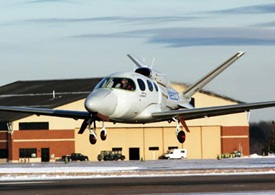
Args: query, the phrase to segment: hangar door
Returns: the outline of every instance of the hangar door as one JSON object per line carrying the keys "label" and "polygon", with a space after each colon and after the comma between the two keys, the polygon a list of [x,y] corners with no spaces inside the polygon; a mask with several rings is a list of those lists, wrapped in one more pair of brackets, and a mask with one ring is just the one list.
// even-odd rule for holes
{"label": "hangar door", "polygon": [[41,151],[41,161],[44,162],[49,162],[50,160],[50,152],[49,148],[42,148]]}
{"label": "hangar door", "polygon": [[139,160],[140,158],[140,148],[129,148],[129,160]]}

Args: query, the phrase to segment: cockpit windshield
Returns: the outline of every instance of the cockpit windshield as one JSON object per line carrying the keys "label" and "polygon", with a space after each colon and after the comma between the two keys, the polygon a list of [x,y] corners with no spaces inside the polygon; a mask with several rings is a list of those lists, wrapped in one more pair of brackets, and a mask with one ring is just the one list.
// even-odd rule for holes
{"label": "cockpit windshield", "polygon": [[136,87],[134,81],[131,79],[122,77],[120,78],[112,78],[106,77],[100,81],[96,87],[97,88],[115,88],[128,90],[132,91],[136,89]]}

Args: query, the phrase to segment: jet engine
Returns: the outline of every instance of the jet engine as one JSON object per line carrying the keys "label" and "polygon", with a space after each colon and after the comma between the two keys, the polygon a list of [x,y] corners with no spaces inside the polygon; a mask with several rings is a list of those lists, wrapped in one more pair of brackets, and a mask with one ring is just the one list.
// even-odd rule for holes
{"label": "jet engine", "polygon": [[170,86],[170,82],[165,74],[159,72],[150,68],[146,67],[141,67],[137,69],[136,70],[135,72],[145,76],[152,79],[153,80],[154,80],[159,84],[165,87],[169,87]]}

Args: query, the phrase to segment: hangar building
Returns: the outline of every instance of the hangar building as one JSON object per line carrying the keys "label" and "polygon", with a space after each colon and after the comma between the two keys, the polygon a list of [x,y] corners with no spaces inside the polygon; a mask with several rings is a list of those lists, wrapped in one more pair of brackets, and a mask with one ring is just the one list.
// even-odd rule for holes
{"label": "hangar building", "polygon": [[[205,159],[216,158],[218,154],[230,152],[237,150],[242,151],[243,155],[249,155],[249,130],[247,118],[247,113],[234,114],[216,117],[192,120],[186,122],[191,132],[186,134],[187,138],[185,143],[181,144],[176,140],[175,129],[176,124],[167,122],[144,124],[119,124],[105,123],[108,134],[106,142],[99,139],[95,145],[90,145],[89,141],[88,130],[81,135],[77,133],[83,121],[64,118],[45,116],[40,116],[18,113],[0,112],[0,161],[7,162],[45,162],[58,160],[64,155],[76,152],[86,154],[92,162],[97,160],[97,155],[103,150],[121,151],[126,157],[126,160],[155,160],[164,153],[173,148],[183,148],[187,149],[187,159]],[[0,87],[0,105],[5,106],[24,106],[61,109],[74,110],[84,110],[84,101],[86,97],[100,80],[102,78],[88,78],[86,79],[50,80],[28,81],[19,81]],[[226,105],[239,103],[238,101],[208,92],[203,91],[195,94],[195,106],[200,107]],[[173,87],[179,92],[184,90],[186,85],[173,83]],[[101,129],[101,122],[97,122],[97,128]]]}

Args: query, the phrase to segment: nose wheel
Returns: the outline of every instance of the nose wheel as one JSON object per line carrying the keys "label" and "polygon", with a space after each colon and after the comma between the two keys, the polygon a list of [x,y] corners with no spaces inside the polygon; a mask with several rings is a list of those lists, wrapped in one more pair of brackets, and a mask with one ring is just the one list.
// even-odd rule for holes
{"label": "nose wheel", "polygon": [[[96,132],[96,125],[95,121],[91,121],[93,122],[89,122],[88,127],[89,132],[90,136],[89,134],[89,140],[92,145],[94,145],[97,141],[97,136],[95,130]],[[94,124],[93,127],[91,127],[92,123]]]}

